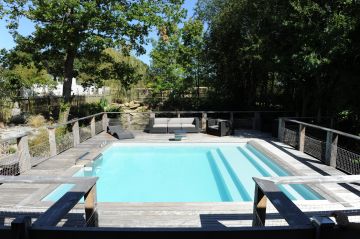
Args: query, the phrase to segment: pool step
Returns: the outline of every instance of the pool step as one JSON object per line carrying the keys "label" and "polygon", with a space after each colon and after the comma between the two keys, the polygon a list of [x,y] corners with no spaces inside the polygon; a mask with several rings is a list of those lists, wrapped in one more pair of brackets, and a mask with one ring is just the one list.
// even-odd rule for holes
{"label": "pool step", "polygon": [[232,202],[233,201],[246,201],[241,195],[238,189],[230,175],[228,170],[224,164],[222,160],[216,150],[210,150],[210,152],[211,156],[215,163],[219,171],[220,177],[222,177],[224,185],[227,189],[228,196],[231,197]]}
{"label": "pool step", "polygon": [[[238,150],[245,155],[248,160],[254,165],[254,167],[258,168],[262,175],[263,176],[272,176],[276,177],[280,175],[282,176],[286,175],[286,172],[280,168],[276,165],[275,164],[274,171],[269,165],[265,163],[267,160],[267,158],[265,162],[260,158],[259,158],[257,153],[252,149],[250,149],[247,146],[243,147],[238,147]],[[299,200],[304,200],[304,197],[300,194],[292,187],[289,185],[280,185],[279,187],[289,198]]]}
{"label": "pool step", "polygon": [[243,154],[233,147],[225,147],[216,150],[223,162],[226,166],[233,180],[240,192],[245,201],[252,201],[254,193],[255,187],[254,181],[252,179],[253,176],[262,176],[245,157]]}

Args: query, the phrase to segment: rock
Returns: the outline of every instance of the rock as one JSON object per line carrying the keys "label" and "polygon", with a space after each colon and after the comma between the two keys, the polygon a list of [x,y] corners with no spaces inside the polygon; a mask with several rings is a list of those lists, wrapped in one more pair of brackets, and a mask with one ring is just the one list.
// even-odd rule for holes
{"label": "rock", "polygon": [[127,101],[124,105],[125,107],[129,107],[129,103]]}

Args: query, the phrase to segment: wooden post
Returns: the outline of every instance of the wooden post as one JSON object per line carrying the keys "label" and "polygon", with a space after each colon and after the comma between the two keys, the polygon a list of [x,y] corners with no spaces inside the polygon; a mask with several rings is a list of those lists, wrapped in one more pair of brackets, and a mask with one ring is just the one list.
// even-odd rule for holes
{"label": "wooden post", "polygon": [[21,173],[30,169],[31,169],[31,157],[29,152],[28,137],[26,134],[18,138],[17,139],[17,143],[19,162],[19,172]]}
{"label": "wooden post", "polygon": [[338,140],[338,136],[337,134],[333,134],[333,132],[329,131],[327,131],[326,148],[325,157],[325,161],[327,165],[334,167],[336,167],[337,149]]}
{"label": "wooden post", "polygon": [[278,121],[278,138],[280,142],[283,142],[284,140],[285,125],[285,121],[284,118],[279,118]]}
{"label": "wooden post", "polygon": [[106,133],[107,132],[108,122],[108,117],[107,113],[104,113],[102,116],[102,123],[103,129]]}
{"label": "wooden post", "polygon": [[56,138],[56,128],[48,128],[49,141],[50,149],[50,155],[51,157],[57,155],[57,151]]}
{"label": "wooden post", "polygon": [[11,222],[12,239],[29,239],[30,237],[29,238],[28,228],[31,227],[31,218],[27,216],[20,216]]}
{"label": "wooden post", "polygon": [[128,129],[131,129],[132,122],[131,121],[131,113],[126,113],[127,115],[127,119]]}
{"label": "wooden post", "polygon": [[94,137],[96,134],[95,117],[92,117],[91,120],[90,124],[91,132],[91,137]]}
{"label": "wooden post", "polygon": [[334,232],[335,227],[335,223],[328,217],[320,216],[313,216],[312,219],[312,223],[316,228],[316,237],[314,238],[320,239],[331,238]]}
{"label": "wooden post", "polygon": [[98,217],[96,209],[97,199],[96,188],[96,184],[85,194],[84,198],[85,202],[85,213],[86,223],[91,227],[97,227],[98,225]]}
{"label": "wooden post", "polygon": [[230,120],[232,127],[234,123],[234,113],[232,112],[230,112]]}
{"label": "wooden post", "polygon": [[74,147],[75,147],[80,144],[80,138],[79,123],[80,122],[76,121],[73,124],[72,128],[74,143]]}
{"label": "wooden post", "polygon": [[206,128],[207,114],[208,113],[203,112],[202,115],[201,124],[202,130],[205,130]]}
{"label": "wooden post", "polygon": [[305,140],[305,135],[306,127],[304,125],[300,124],[299,125],[299,149],[298,147],[299,151],[304,152]]}
{"label": "wooden post", "polygon": [[266,214],[266,210],[267,198],[261,188],[256,184],[255,189],[254,201],[253,208],[253,217],[252,226],[265,226]]}
{"label": "wooden post", "polygon": [[177,118],[180,118],[181,116],[181,115],[178,111],[177,113]]}
{"label": "wooden post", "polygon": [[253,130],[261,130],[261,117],[260,112],[254,112],[253,125]]}

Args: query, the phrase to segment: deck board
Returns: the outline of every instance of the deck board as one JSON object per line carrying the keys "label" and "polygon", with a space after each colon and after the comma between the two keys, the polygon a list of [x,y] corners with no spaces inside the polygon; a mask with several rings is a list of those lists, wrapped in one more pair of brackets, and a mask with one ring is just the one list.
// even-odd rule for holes
{"label": "deck board", "polygon": [[[216,228],[224,226],[251,226],[252,212],[252,202],[208,203],[103,203],[99,202],[97,207],[99,214],[99,225],[107,227],[115,226],[122,227],[199,227]],[[219,137],[203,134],[188,134],[187,140],[180,142],[170,142],[169,138],[173,138],[174,134],[148,134],[134,131],[135,139],[121,140],[120,143],[181,143],[206,142],[243,143],[253,140],[257,140],[274,154],[281,165],[295,175],[303,176],[310,175],[345,175],[342,172],[325,165],[312,157],[296,150],[291,147],[278,142],[267,135],[251,131],[238,131],[236,136]],[[103,149],[100,145],[108,145],[118,140],[104,132],[82,143],[75,148],[70,149],[41,163],[22,175],[53,176],[71,176],[84,165],[97,156]],[[40,201],[42,198],[54,189],[57,185],[23,184],[1,184],[0,189],[0,223],[2,222],[1,217],[10,218],[5,215],[33,214],[37,215],[47,209],[52,203]],[[359,185],[349,184],[343,186],[336,184],[315,185],[316,190],[320,190],[325,195],[327,200],[315,201],[298,201],[294,203],[304,211],[318,213],[323,210],[325,215],[330,214],[332,210],[350,210],[355,211],[360,208],[359,191]],[[71,212],[59,225],[68,226],[82,226],[84,210],[82,204],[78,204]],[[269,225],[286,225],[285,221],[278,216],[271,204],[268,208],[270,215]],[[5,223],[10,220],[6,218]],[[360,219],[356,216],[355,220]]]}

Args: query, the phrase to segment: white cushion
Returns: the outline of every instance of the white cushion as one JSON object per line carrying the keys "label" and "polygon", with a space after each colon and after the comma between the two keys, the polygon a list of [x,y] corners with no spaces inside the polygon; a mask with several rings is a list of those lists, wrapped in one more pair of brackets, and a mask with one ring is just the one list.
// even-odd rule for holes
{"label": "white cushion", "polygon": [[170,118],[168,122],[169,125],[179,125],[180,127],[181,123],[181,118]]}
{"label": "white cushion", "polygon": [[182,124],[182,126],[181,124],[182,128],[195,128],[195,125],[191,124]]}
{"label": "white cushion", "polygon": [[167,124],[155,124],[154,123],[153,128],[167,128]]}
{"label": "white cushion", "polygon": [[155,118],[154,120],[154,124],[167,124],[167,123],[169,119],[167,118]]}
{"label": "white cushion", "polygon": [[193,124],[194,122],[194,118],[181,118],[181,123],[184,124]]}

